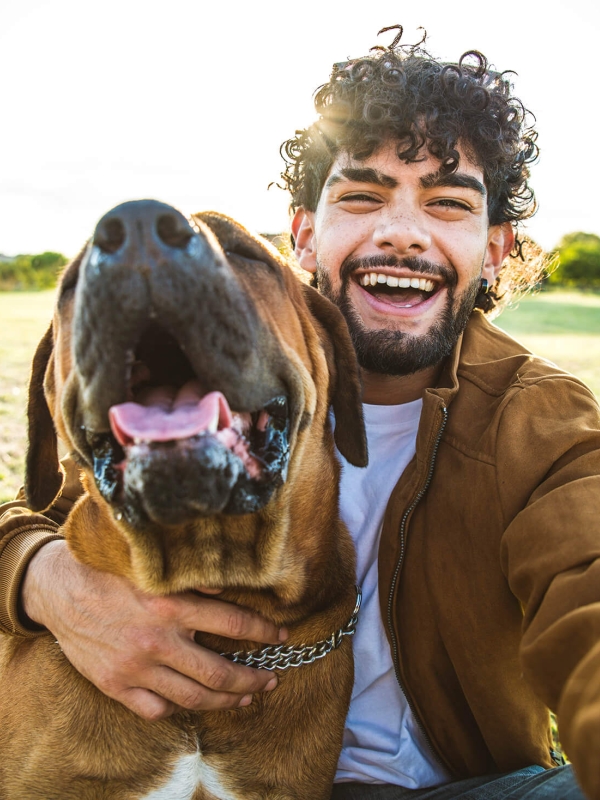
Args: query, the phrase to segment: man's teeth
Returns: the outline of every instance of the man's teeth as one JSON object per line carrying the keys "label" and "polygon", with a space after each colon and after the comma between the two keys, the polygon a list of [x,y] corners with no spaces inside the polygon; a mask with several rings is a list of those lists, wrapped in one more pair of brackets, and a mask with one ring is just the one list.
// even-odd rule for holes
{"label": "man's teeth", "polygon": [[378,284],[385,284],[390,287],[397,288],[412,288],[427,292],[433,291],[435,286],[434,282],[430,280],[421,278],[396,277],[374,272],[360,275],[359,281],[362,286],[374,286]]}

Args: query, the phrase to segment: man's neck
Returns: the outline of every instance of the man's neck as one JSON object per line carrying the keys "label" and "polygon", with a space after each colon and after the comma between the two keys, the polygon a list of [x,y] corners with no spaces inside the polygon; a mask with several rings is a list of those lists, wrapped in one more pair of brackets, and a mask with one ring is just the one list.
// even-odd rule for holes
{"label": "man's neck", "polygon": [[391,405],[407,403],[421,398],[425,389],[436,385],[442,365],[439,364],[413,374],[399,376],[380,374],[362,370],[363,396],[363,402],[375,405]]}

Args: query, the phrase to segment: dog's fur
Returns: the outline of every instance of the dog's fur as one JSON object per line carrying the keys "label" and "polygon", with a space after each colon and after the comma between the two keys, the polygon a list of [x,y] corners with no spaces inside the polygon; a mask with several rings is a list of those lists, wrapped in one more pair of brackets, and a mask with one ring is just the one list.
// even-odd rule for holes
{"label": "dog's fur", "polygon": [[[53,324],[39,346],[33,365],[29,405],[30,433],[26,485],[29,507],[39,511],[52,504],[63,482],[57,458],[55,430],[81,466],[85,492],[70,513],[64,532],[73,554],[84,563],[128,578],[143,591],[160,594],[184,591],[200,586],[225,588],[221,598],[247,607],[290,629],[290,645],[321,641],[349,621],[355,601],[353,547],[338,514],[338,468],[327,414],[331,403],[336,416],[335,438],[340,451],[356,466],[367,463],[358,374],[352,344],[339,311],[312,289],[301,284],[277,252],[228,218],[207,212],[193,218],[194,229],[175,245],[187,257],[189,240],[201,251],[181,271],[176,256],[167,268],[147,247],[127,252],[118,264],[104,242],[110,269],[98,261],[98,235],[62,276]],[[140,798],[191,800],[326,800],[330,794],[351,690],[353,672],[350,639],[320,661],[280,673],[276,690],[256,697],[249,707],[226,712],[179,713],[163,721],[148,723],[101,693],[73,669],[50,634],[29,640],[6,639],[0,650],[0,797],[7,800],[132,800]],[[195,457],[174,465],[183,497],[163,496],[148,512],[145,499],[113,499],[92,448],[108,430],[106,408],[125,399],[121,336],[134,336],[156,315],[165,317],[175,338],[186,335],[186,353],[207,390],[221,390],[235,410],[254,412],[283,390],[289,401],[289,462],[255,508],[226,507],[210,495],[203,509],[190,504],[184,469]],[[197,642],[218,652],[253,649],[262,645],[198,633]],[[152,464],[148,472],[136,472],[136,491],[148,492],[145,479],[161,486],[171,469]],[[165,208],[146,200],[139,214],[162,214]],[[138,214],[135,204],[126,204],[126,214]],[[173,214],[180,231],[186,227],[173,209]],[[202,341],[202,352],[192,352],[196,342]],[[169,314],[155,303],[169,304]],[[181,283],[180,295],[169,295]]]}

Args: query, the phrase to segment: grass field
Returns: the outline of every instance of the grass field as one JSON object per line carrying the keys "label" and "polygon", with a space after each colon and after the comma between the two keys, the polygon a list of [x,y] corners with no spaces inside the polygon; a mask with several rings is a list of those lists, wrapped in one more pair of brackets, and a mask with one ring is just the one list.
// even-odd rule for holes
{"label": "grass field", "polygon": [[[25,404],[30,363],[36,345],[51,319],[53,292],[25,293],[0,292],[0,316],[3,334],[0,343],[0,502],[11,499],[22,482],[23,460],[25,441]],[[523,300],[517,308],[506,311],[496,320],[496,324],[514,336],[530,349],[582,378],[600,398],[600,295],[581,294],[551,291]]]}
{"label": "grass field", "polygon": [[550,360],[583,380],[600,399],[600,294],[566,292],[550,290],[522,300],[517,308],[506,310],[494,323],[517,339],[533,352]]}
{"label": "grass field", "polygon": [[30,365],[37,343],[48,326],[52,313],[54,291],[32,293],[0,292],[0,318],[2,322],[2,336],[0,340],[0,501],[12,499],[22,480],[26,425],[25,408]]}

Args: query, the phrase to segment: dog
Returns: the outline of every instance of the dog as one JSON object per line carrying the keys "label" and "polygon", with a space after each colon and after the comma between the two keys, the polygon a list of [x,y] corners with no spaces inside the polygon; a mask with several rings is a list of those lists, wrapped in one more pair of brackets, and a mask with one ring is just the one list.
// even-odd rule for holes
{"label": "dog", "polygon": [[[161,721],[147,722],[96,689],[71,666],[50,634],[27,640],[6,639],[0,654],[0,796],[5,800],[318,800],[329,799],[353,682],[351,638],[358,608],[353,545],[338,515],[338,466],[333,443],[352,465],[367,464],[358,367],[346,325],[337,307],[300,281],[275,249],[227,217],[209,211],[187,219],[171,206],[146,199],[119,205],[100,220],[89,243],[61,276],[53,321],[35,354],[30,387],[26,494],[31,510],[47,509],[61,490],[63,478],[57,455],[57,434],[79,465],[85,490],[68,517],[63,531],[73,555],[87,565],[125,577],[146,593],[169,594],[200,586],[223,589],[222,599],[250,608],[289,630],[289,650],[197,632],[196,642],[235,660],[281,669],[276,690],[256,697],[250,706],[230,711],[181,712]],[[335,414],[335,435],[330,428],[329,407]]]}

